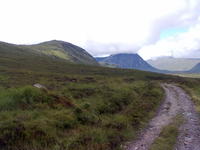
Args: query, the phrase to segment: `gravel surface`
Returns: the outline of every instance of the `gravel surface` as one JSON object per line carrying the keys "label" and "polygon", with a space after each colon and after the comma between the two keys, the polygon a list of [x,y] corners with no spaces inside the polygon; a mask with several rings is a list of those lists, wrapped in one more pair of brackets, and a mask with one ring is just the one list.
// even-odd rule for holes
{"label": "gravel surface", "polygon": [[200,150],[200,117],[195,110],[195,107],[191,99],[181,88],[174,86],[173,85],[174,90],[178,93],[178,99],[179,99],[182,110],[182,113],[185,119],[185,123],[181,126],[180,130],[180,134],[178,138],[177,144],[175,148],[175,150]]}
{"label": "gravel surface", "polygon": [[191,100],[189,96],[180,88],[176,86],[169,84],[162,84],[162,86],[165,91],[166,95],[165,99],[163,103],[160,107],[158,111],[156,116],[151,120],[147,128],[143,131],[141,133],[137,140],[130,144],[124,149],[129,150],[148,150],[151,145],[154,141],[159,135],[162,130],[163,127],[167,126],[178,113],[182,113],[186,121],[185,122],[181,127],[180,130],[180,134],[176,145],[175,150],[200,150],[200,128],[199,119],[197,114],[194,109],[194,105]]}

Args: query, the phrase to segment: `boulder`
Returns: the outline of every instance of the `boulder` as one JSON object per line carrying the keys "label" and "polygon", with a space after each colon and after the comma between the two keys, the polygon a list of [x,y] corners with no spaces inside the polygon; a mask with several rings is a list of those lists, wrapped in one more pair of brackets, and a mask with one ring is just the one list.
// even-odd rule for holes
{"label": "boulder", "polygon": [[46,87],[45,86],[38,83],[37,83],[33,85],[35,87],[41,89],[45,91],[48,91]]}

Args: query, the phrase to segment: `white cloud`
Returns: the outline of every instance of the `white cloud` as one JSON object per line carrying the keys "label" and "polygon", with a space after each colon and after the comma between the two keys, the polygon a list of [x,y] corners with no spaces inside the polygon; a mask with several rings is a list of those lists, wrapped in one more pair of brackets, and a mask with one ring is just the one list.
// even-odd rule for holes
{"label": "white cloud", "polygon": [[144,59],[148,59],[157,57],[162,56],[184,57],[189,57],[193,58],[196,57],[200,57],[200,22],[195,25],[191,27],[188,31],[189,32],[182,33],[178,35],[173,36],[159,41],[154,44],[145,46],[138,51],[138,52]]}
{"label": "white cloud", "polygon": [[[190,27],[196,23],[198,14],[200,7],[200,0],[0,0],[0,16],[1,20],[0,27],[0,41],[23,44],[40,42],[55,39],[71,42],[85,48],[94,55],[101,55],[122,52],[136,52],[141,47],[154,43],[159,40],[160,32],[164,29],[176,26],[177,27]],[[167,53],[168,49],[162,52]]]}

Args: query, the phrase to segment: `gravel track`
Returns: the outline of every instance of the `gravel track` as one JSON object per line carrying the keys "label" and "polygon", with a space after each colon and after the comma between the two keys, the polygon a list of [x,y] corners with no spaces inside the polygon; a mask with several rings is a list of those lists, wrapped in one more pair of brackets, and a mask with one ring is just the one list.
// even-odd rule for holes
{"label": "gravel track", "polygon": [[172,120],[177,114],[182,113],[185,119],[185,121],[183,125],[182,124],[179,130],[180,130],[180,134],[178,138],[177,143],[175,147],[175,150],[200,150],[200,120],[196,112],[195,111],[193,102],[192,102],[190,97],[187,95],[185,91],[178,87],[174,85],[170,84],[162,84],[162,86],[165,92],[165,99],[163,103],[160,107],[156,115],[149,123],[148,127],[143,131],[141,133],[139,137],[125,148],[127,150],[148,150],[154,141],[159,135],[162,130],[162,128],[166,126],[171,123]]}

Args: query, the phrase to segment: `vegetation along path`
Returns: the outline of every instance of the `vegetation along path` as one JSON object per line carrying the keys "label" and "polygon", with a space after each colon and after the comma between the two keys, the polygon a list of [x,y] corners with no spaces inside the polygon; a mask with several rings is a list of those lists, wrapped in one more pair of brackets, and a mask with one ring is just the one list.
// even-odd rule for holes
{"label": "vegetation along path", "polygon": [[174,85],[168,84],[163,84],[162,86],[165,91],[166,95],[165,100],[158,111],[157,115],[151,120],[148,126],[145,130],[141,132],[141,134],[138,139],[129,145],[127,149],[130,150],[148,150],[154,141],[159,135],[164,127],[170,124],[175,116],[180,113],[183,114],[184,120],[185,120],[183,124],[181,126],[179,130],[180,132],[177,142],[175,146],[175,150],[200,150],[200,121],[198,116],[196,112],[195,113],[194,105],[192,102],[190,97],[180,88]]}

